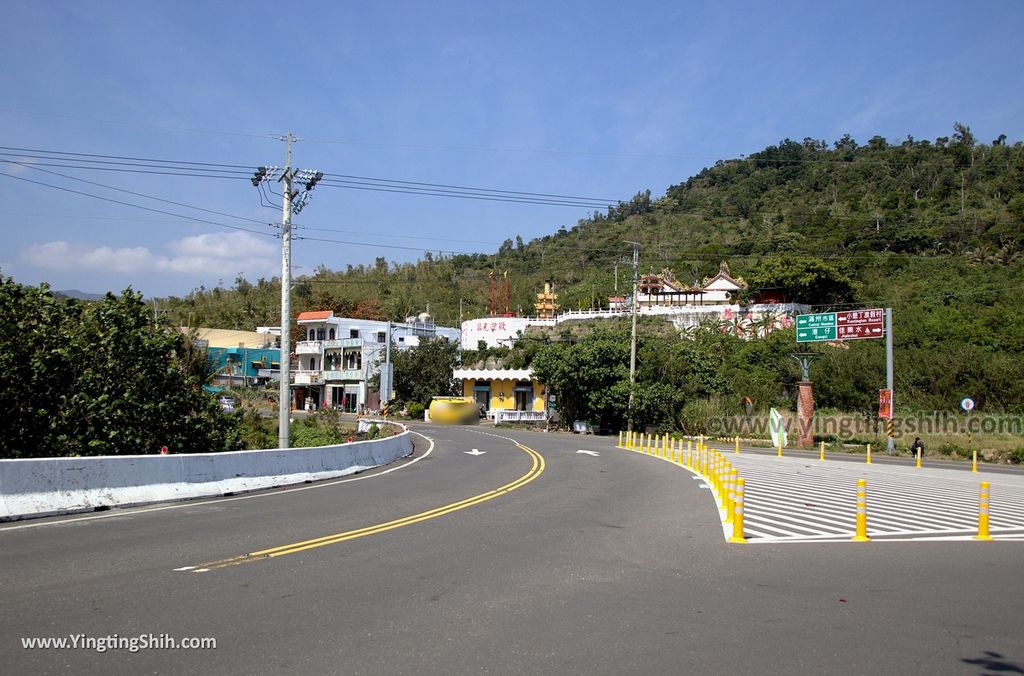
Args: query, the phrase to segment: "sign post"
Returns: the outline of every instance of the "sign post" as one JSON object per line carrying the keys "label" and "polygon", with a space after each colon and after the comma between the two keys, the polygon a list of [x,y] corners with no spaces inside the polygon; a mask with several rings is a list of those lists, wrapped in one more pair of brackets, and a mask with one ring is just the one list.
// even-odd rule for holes
{"label": "sign post", "polygon": [[893,389],[894,391],[892,308],[872,308],[860,310],[853,310],[801,315],[797,316],[797,343],[856,340],[879,338],[884,336],[886,340],[886,390],[888,394],[887,416],[882,415],[880,399],[880,417],[887,417],[887,452],[895,455],[893,412]]}
{"label": "sign post", "polygon": [[971,451],[972,441],[972,436],[970,422],[970,415],[975,407],[975,403],[973,399],[969,397],[965,397],[960,404],[965,413],[965,419],[967,435],[968,451]]}
{"label": "sign post", "polygon": [[885,325],[884,330],[886,342],[886,387],[889,391],[890,403],[890,412],[889,421],[887,425],[887,453],[895,456],[894,427],[892,423],[894,378],[892,309],[887,307],[884,312]]}

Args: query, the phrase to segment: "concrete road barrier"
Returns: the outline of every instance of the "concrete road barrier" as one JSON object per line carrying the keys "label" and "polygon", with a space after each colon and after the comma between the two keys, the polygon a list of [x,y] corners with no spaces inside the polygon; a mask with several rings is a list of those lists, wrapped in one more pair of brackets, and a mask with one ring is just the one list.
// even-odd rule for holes
{"label": "concrete road barrier", "polygon": [[398,434],[384,438],[315,448],[275,449],[202,454],[113,456],[0,460],[0,521],[192,498],[210,497],[340,477],[389,463],[413,453],[413,446],[409,430],[401,425],[386,423],[401,430]]}

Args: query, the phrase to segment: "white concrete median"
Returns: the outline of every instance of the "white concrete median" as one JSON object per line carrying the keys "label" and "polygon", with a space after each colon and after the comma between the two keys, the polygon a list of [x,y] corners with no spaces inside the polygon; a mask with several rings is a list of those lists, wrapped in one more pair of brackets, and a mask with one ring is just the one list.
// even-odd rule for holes
{"label": "white concrete median", "polygon": [[406,427],[389,423],[402,430],[396,435],[379,439],[314,448],[276,449],[200,454],[113,456],[0,460],[0,521],[174,500],[216,496],[340,477],[389,463],[413,453],[412,437]]}

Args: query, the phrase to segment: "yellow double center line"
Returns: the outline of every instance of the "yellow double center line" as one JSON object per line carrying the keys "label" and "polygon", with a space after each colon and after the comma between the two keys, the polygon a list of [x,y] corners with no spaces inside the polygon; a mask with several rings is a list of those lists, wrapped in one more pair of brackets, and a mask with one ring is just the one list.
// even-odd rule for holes
{"label": "yellow double center line", "polygon": [[532,457],[532,466],[529,471],[517,479],[497,488],[463,500],[426,511],[379,524],[253,552],[230,558],[178,569],[185,572],[206,572],[216,569],[295,553],[381,533],[435,518],[488,501],[528,484],[539,476],[545,470],[545,460],[538,452],[516,443],[517,447]]}

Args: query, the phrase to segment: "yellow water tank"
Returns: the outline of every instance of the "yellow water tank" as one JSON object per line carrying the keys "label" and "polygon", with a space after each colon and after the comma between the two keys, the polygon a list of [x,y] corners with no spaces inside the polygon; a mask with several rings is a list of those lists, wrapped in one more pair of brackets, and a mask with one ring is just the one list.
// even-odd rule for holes
{"label": "yellow water tank", "polygon": [[463,397],[433,397],[429,407],[430,421],[441,424],[477,424],[479,420],[479,409],[473,398]]}

